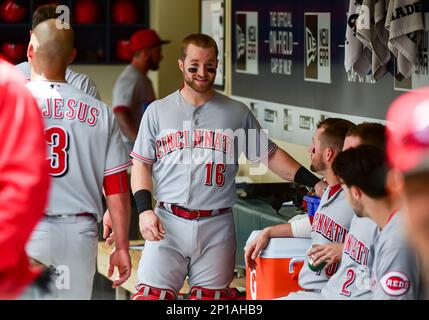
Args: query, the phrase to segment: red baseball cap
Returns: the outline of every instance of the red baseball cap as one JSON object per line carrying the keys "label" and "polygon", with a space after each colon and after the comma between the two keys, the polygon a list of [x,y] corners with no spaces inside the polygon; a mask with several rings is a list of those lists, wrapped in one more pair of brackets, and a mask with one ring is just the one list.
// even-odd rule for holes
{"label": "red baseball cap", "polygon": [[389,164],[408,175],[429,171],[429,87],[405,93],[399,97],[393,102],[388,111],[386,118],[388,122],[387,127],[387,155]]}
{"label": "red baseball cap", "polygon": [[159,46],[165,44],[170,43],[170,41],[166,40],[161,40],[159,36],[154,30],[150,29],[143,29],[136,31],[131,37],[130,42],[131,40],[131,48],[133,52],[146,48]]}

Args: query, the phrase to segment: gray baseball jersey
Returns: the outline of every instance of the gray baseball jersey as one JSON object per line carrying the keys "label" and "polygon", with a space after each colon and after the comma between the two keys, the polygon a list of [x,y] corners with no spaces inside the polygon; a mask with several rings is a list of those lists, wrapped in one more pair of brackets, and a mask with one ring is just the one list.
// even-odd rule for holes
{"label": "gray baseball jersey", "polygon": [[26,86],[32,93],[42,111],[42,115],[45,121],[45,138],[49,148],[48,152],[50,163],[50,174],[54,178],[50,193],[50,201],[47,210],[47,215],[65,215],[86,212],[94,214],[99,222],[102,217],[102,190],[104,177],[125,170],[131,164],[120,136],[117,122],[110,109],[103,103],[89,96],[68,83],[44,81],[29,81]]}
{"label": "gray baseball jersey", "polygon": [[214,97],[204,105],[196,107],[185,101],[180,92],[177,91],[165,98],[152,103],[144,114],[134,148],[130,156],[137,160],[153,164],[153,171],[155,198],[159,201],[178,204],[189,209],[216,209],[234,206],[236,202],[235,177],[238,169],[238,157],[243,152],[250,161],[259,161],[265,158],[276,149],[276,145],[269,140],[256,119],[246,106],[219,93],[215,93]]}
{"label": "gray baseball jersey", "polygon": [[[81,90],[92,97],[96,98],[96,99],[100,100],[99,92],[93,80],[87,75],[75,72],[69,68],[67,68],[65,77],[66,81],[80,90]],[[24,74],[27,79],[30,79],[31,75],[31,70],[30,66],[28,62],[23,62],[15,66]]]}
{"label": "gray baseball jersey", "polygon": [[324,299],[372,299],[372,294],[370,282],[371,278],[371,273],[374,257],[374,248],[375,240],[378,234],[378,227],[371,219],[354,216],[351,222],[349,232],[345,240],[340,266],[338,270],[330,279],[322,290],[322,295]]}
{"label": "gray baseball jersey", "polygon": [[[331,187],[327,187],[322,197],[317,211],[314,216],[312,226],[311,236],[312,240],[312,245],[331,243],[344,243],[349,230],[352,218],[356,215],[346,199],[344,190],[340,189],[333,195],[329,197]],[[305,290],[311,290],[320,291],[326,284],[330,278],[338,270],[338,264],[334,264],[329,267],[317,272],[312,271],[308,266],[308,257],[307,255],[304,264],[299,275],[299,285]]]}
{"label": "gray baseball jersey", "polygon": [[[140,122],[143,114],[149,104],[155,100],[155,95],[152,83],[148,77],[139,71],[130,63],[119,76],[115,83],[113,91],[112,102],[113,111],[116,112],[120,111],[120,108],[128,108],[133,118]],[[124,141],[129,142],[127,138],[123,136]]]}
{"label": "gray baseball jersey", "polygon": [[413,250],[408,245],[405,232],[401,218],[401,213],[396,213],[381,231],[375,245],[375,253],[374,264],[371,282],[373,293],[373,299],[380,300],[390,299],[405,300],[412,300],[420,298],[421,291],[419,262],[417,257]]}

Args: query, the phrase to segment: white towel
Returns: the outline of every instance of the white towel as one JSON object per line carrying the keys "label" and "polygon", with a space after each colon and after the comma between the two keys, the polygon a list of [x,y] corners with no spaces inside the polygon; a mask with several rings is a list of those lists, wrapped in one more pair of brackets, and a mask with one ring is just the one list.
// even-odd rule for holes
{"label": "white towel", "polygon": [[363,44],[365,46],[371,50],[372,54],[372,59],[371,64],[373,77],[377,80],[381,78],[386,72],[386,66],[389,61],[391,56],[387,43],[388,41],[387,34],[384,34],[382,30],[385,19],[386,5],[384,0],[363,0],[359,20],[365,22],[357,24],[357,37]]}
{"label": "white towel", "polygon": [[357,31],[356,26],[360,11],[361,7],[361,2],[354,0],[350,0],[349,9],[347,20],[346,36],[345,47],[345,58],[344,63],[346,71],[349,72],[353,70],[359,74],[363,76],[367,75],[371,70],[371,54],[370,50],[363,45],[363,43],[358,40],[356,36]]}
{"label": "white towel", "polygon": [[387,17],[385,25],[386,29],[390,32],[389,37],[388,46],[389,48],[397,59],[397,72],[401,74],[406,78],[410,77],[414,71],[417,58],[418,47],[422,37],[422,33],[424,29],[424,18],[422,10],[422,4],[421,0],[390,0],[388,8]]}

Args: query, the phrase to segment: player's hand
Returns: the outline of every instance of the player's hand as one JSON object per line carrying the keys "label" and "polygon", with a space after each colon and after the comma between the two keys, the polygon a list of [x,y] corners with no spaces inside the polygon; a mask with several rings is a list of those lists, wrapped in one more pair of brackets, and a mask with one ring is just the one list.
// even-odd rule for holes
{"label": "player's hand", "polygon": [[262,250],[266,248],[270,240],[269,229],[270,228],[266,228],[254,239],[246,249],[245,252],[245,260],[246,264],[250,269],[254,270],[256,267],[256,263],[255,261],[258,256]]}
{"label": "player's hand", "polygon": [[308,252],[308,256],[312,258],[314,267],[321,263],[326,262],[325,268],[333,264],[341,261],[342,254],[343,248],[343,243],[330,243],[326,244],[318,245],[314,247]]}
{"label": "player's hand", "polygon": [[144,239],[148,241],[159,241],[164,239],[165,230],[163,225],[160,219],[153,210],[149,210],[142,212],[139,216],[139,223],[140,231]]}
{"label": "player's hand", "polygon": [[109,265],[108,276],[110,279],[113,275],[115,267],[117,268],[118,272],[118,276],[113,282],[113,288],[117,287],[124,283],[130,276],[131,272],[131,261],[129,253],[127,249],[117,249],[115,248],[112,252],[109,259]]}
{"label": "player's hand", "polygon": [[325,190],[328,186],[328,183],[325,181],[320,181],[314,186],[316,197],[317,195],[320,199],[321,198]]}
{"label": "player's hand", "polygon": [[113,226],[113,224],[111,220],[110,214],[108,210],[107,209],[103,217],[103,239],[107,240],[106,241],[106,243],[109,247],[113,242],[114,244],[114,232],[112,232]]}

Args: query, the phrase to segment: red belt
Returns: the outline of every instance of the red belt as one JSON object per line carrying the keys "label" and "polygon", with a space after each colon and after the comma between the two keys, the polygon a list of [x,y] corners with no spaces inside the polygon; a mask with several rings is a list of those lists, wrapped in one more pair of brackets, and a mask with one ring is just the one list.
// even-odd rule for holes
{"label": "red belt", "polygon": [[215,210],[192,210],[184,208],[179,206],[173,205],[171,205],[171,210],[169,210],[164,206],[165,202],[160,202],[159,204],[161,208],[162,208],[172,213],[177,216],[190,220],[192,220],[205,217],[210,217],[216,215],[222,214],[230,211],[232,209],[230,208],[223,208]]}

